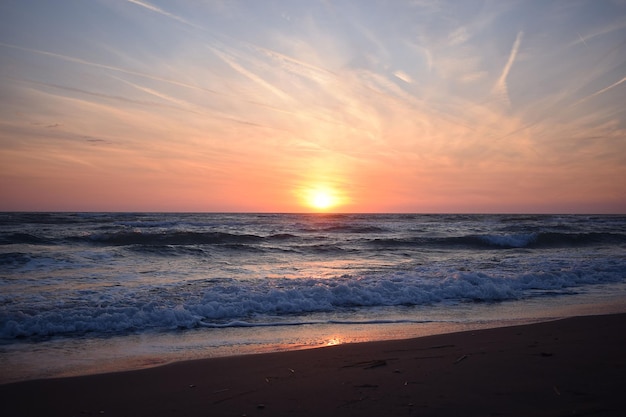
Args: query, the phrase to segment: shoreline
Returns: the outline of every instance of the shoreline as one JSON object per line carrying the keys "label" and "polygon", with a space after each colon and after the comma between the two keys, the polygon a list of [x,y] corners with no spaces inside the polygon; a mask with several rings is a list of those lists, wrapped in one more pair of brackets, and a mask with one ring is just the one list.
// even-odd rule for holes
{"label": "shoreline", "polygon": [[33,380],[0,385],[0,398],[6,406],[6,416],[41,415],[186,415],[249,416],[266,414],[274,416],[291,415],[417,415],[428,416],[451,415],[578,415],[587,414],[612,416],[623,415],[626,405],[621,389],[626,383],[626,313],[618,314],[582,316],[530,324],[427,336],[412,339],[364,342],[309,349],[192,360],[132,371],[62,378]]}
{"label": "shoreline", "polygon": [[[401,318],[424,320],[416,323],[388,322],[383,325],[371,325],[368,321],[343,324],[318,323],[313,325],[275,326],[263,328],[263,332],[250,333],[249,328],[230,328],[207,332],[202,329],[187,330],[180,333],[143,333],[118,337],[77,339],[54,339],[34,344],[17,344],[6,346],[0,356],[0,385],[38,379],[61,378],[140,370],[180,362],[224,357],[321,348],[334,345],[411,339],[434,335],[537,323],[576,316],[626,313],[626,287],[622,285],[615,288],[611,296],[592,297],[593,302],[589,302],[588,295],[573,295],[554,299],[548,307],[542,299],[493,304],[473,305],[471,321],[454,321],[464,313],[448,309],[442,311],[416,312],[412,315],[402,314]],[[395,319],[399,316],[382,316],[383,319]]]}

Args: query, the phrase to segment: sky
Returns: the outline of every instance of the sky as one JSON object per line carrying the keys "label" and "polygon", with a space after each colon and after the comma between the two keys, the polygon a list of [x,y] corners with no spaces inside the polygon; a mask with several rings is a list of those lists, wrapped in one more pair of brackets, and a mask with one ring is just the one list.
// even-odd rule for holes
{"label": "sky", "polygon": [[0,211],[139,211],[304,212],[320,210],[342,212],[409,212],[626,213],[626,0],[447,0],[228,1],[210,0],[3,0],[0,4]]}

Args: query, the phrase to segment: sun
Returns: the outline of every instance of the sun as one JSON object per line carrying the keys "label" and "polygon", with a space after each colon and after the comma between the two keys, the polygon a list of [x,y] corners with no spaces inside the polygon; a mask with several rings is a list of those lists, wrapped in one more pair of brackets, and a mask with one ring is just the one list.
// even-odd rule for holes
{"label": "sun", "polygon": [[328,192],[323,190],[317,190],[312,193],[310,201],[310,205],[315,208],[320,210],[324,210],[329,208],[335,205],[335,200],[332,195]]}
{"label": "sun", "polygon": [[324,186],[317,186],[306,189],[301,192],[302,203],[315,211],[328,211],[342,204],[342,198],[338,191],[333,188]]}

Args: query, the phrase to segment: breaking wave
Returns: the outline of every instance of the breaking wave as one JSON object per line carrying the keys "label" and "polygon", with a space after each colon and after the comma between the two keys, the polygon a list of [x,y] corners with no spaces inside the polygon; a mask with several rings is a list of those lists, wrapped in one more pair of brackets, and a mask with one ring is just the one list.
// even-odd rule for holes
{"label": "breaking wave", "polygon": [[311,319],[299,319],[313,313],[336,312],[353,309],[376,307],[432,305],[443,303],[459,303],[492,302],[573,293],[582,285],[621,282],[624,278],[624,265],[617,263],[600,266],[584,266],[547,272],[530,272],[507,276],[478,272],[448,271],[418,271],[386,275],[348,276],[332,279],[270,279],[248,280],[214,279],[188,282],[184,285],[139,288],[132,290],[115,287],[104,288],[99,291],[77,291],[73,294],[65,294],[63,302],[56,301],[54,294],[33,294],[30,299],[22,299],[19,307],[12,308],[12,301],[6,296],[0,296],[0,303],[3,307],[0,314],[0,338],[4,340],[29,337],[69,336],[88,333],[107,334],[152,330],[189,329],[199,327],[227,327],[285,325],[284,317],[292,317],[286,321],[293,325],[309,323]]}

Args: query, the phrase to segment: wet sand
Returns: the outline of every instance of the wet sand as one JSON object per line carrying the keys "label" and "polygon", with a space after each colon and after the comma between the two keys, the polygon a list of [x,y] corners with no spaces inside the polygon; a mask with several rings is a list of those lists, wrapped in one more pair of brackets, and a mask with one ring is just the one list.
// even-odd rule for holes
{"label": "wet sand", "polygon": [[575,415],[626,416],[626,314],[578,317],[536,324],[431,336],[413,339],[349,344],[306,350],[190,361],[136,371],[67,378],[28,381],[0,386],[0,399],[4,416],[359,416],[567,416]]}

